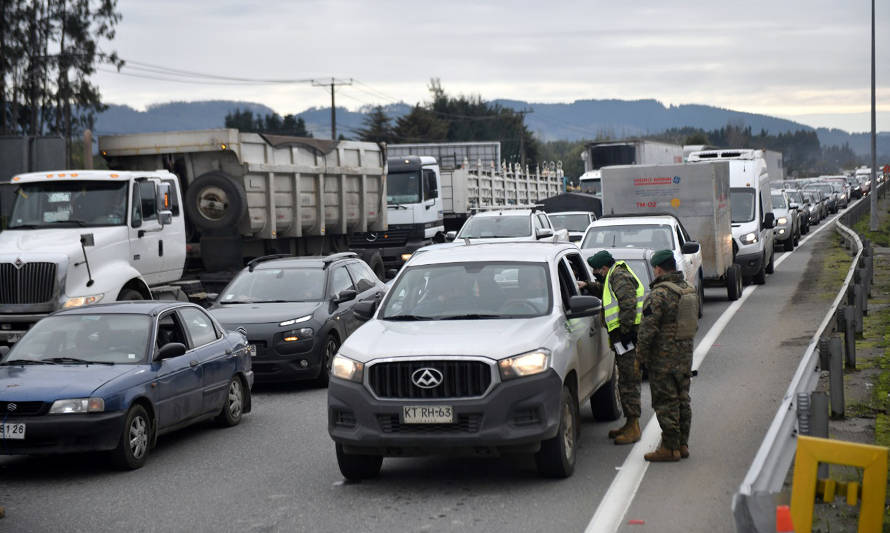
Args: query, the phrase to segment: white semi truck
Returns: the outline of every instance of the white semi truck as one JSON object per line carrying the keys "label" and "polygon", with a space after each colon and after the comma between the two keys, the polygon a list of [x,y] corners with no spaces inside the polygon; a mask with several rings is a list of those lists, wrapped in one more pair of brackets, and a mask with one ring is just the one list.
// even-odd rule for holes
{"label": "white semi truck", "polygon": [[[202,274],[218,272],[217,283],[223,283],[250,258],[271,254],[317,255],[348,250],[348,236],[353,232],[386,231],[385,161],[381,148],[373,143],[266,136],[229,129],[108,136],[99,138],[99,149],[113,171],[63,171],[20,174],[10,180],[16,191],[6,231],[0,233],[0,343],[14,343],[32,324],[53,310],[101,302],[158,297],[159,293],[178,295],[204,292],[198,281],[182,280],[187,254],[192,256]],[[380,276],[384,266],[375,250],[358,250]]]}

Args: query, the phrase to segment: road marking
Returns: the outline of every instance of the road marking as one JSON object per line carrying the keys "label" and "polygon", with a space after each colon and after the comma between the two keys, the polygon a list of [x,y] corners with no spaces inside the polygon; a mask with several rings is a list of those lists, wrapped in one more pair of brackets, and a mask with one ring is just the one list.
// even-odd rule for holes
{"label": "road marking", "polygon": [[[652,415],[644,427],[640,440],[634,445],[609,487],[586,528],[584,533],[616,533],[621,526],[625,516],[638,491],[649,464],[643,457],[645,453],[655,450],[661,437],[660,427],[656,417]],[[759,285],[750,285],[744,289],[739,299],[733,302],[721,315],[695,347],[693,355],[693,370],[697,370],[721,333],[729,322]],[[842,215],[841,211],[832,218],[826,220],[818,229],[812,230],[808,236],[801,240],[796,250],[810,239],[831,225]],[[774,267],[779,267],[794,251],[782,253],[775,261]]]}

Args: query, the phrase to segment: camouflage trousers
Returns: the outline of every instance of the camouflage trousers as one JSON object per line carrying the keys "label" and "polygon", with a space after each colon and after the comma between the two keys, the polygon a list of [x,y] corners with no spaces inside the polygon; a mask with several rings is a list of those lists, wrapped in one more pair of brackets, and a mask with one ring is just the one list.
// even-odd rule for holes
{"label": "camouflage trousers", "polygon": [[620,401],[625,417],[630,418],[639,418],[641,415],[641,374],[639,362],[634,349],[621,355],[616,355],[616,360],[618,371],[618,386]]}
{"label": "camouflage trousers", "polygon": [[649,368],[649,378],[653,408],[662,431],[662,441],[664,446],[670,449],[679,449],[681,445],[688,445],[691,422],[690,383],[690,373],[683,371],[654,371]]}

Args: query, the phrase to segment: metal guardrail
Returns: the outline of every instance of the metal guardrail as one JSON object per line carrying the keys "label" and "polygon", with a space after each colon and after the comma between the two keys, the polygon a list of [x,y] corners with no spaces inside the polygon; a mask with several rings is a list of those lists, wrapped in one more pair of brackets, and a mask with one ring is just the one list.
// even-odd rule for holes
{"label": "metal guardrail", "polygon": [[[800,401],[808,402],[810,395],[815,389],[820,377],[820,366],[819,341],[827,333],[832,334],[837,328],[836,316],[850,289],[863,252],[863,244],[858,235],[850,228],[869,208],[869,197],[864,197],[855,203],[837,219],[836,228],[844,238],[854,245],[856,252],[842,286],[814,335],[811,339],[771,424],[738,491],[733,497],[732,508],[737,532],[774,533],[777,497],[781,492],[796,451],[797,436],[800,432],[798,417],[799,410],[808,411],[810,405],[799,405]],[[877,193],[884,193],[885,182],[878,187]]]}

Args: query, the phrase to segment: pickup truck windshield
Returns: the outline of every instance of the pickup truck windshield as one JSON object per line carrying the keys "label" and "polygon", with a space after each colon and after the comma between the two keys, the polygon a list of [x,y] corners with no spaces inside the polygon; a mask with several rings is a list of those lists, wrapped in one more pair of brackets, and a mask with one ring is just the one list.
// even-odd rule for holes
{"label": "pickup truck windshield", "polygon": [[127,199],[127,182],[97,181],[63,181],[65,178],[55,181],[23,184],[16,193],[8,228],[87,227],[124,225],[126,221]]}
{"label": "pickup truck windshield", "polygon": [[324,295],[325,273],[321,268],[312,269],[308,268],[268,268],[257,269],[252,272],[244,271],[235,278],[219,297],[218,302],[223,305],[228,304],[279,302],[321,301]]}
{"label": "pickup truck windshield", "polygon": [[389,291],[381,316],[385,320],[467,320],[525,318],[541,316],[549,313],[551,308],[551,286],[547,265],[540,263],[475,262],[428,265],[409,267]]}
{"label": "pickup truck windshield", "polygon": [[475,216],[470,218],[465,224],[457,237],[458,239],[473,238],[504,238],[527,237],[531,235],[530,216],[513,216]]}
{"label": "pickup truck windshield", "polygon": [[104,314],[50,316],[38,322],[10,351],[0,364],[10,361],[34,361],[49,364],[133,364],[145,362],[152,326],[151,318],[143,315],[110,313]]}
{"label": "pickup truck windshield", "polygon": [[591,227],[585,236],[580,248],[638,248],[659,250],[666,249],[674,249],[674,242],[671,236],[672,232],[670,226],[651,224],[616,224]]}
{"label": "pickup truck windshield", "polygon": [[581,232],[585,231],[590,222],[589,216],[585,214],[562,214],[556,213],[548,215],[552,225],[556,229],[565,229],[572,232]]}
{"label": "pickup truck windshield", "polygon": [[730,190],[731,210],[731,223],[742,223],[754,220],[755,212],[755,190],[750,188],[734,188]]}
{"label": "pickup truck windshield", "polygon": [[388,204],[420,203],[421,184],[420,173],[416,171],[413,172],[394,172],[388,173],[386,178],[387,200]]}

